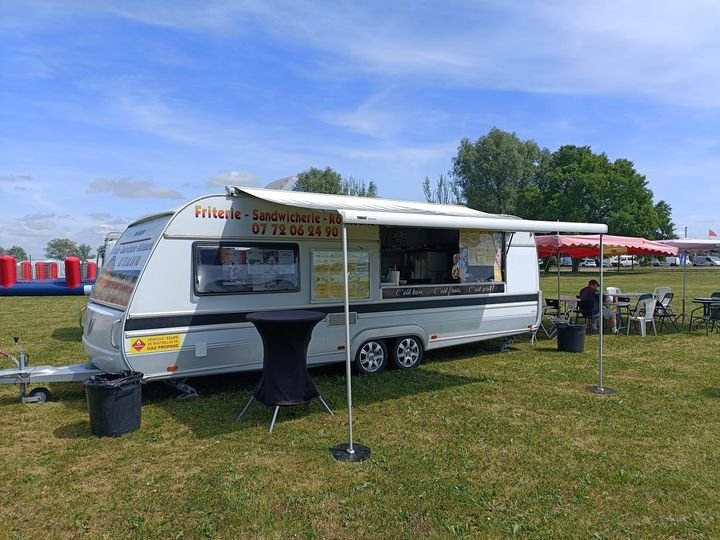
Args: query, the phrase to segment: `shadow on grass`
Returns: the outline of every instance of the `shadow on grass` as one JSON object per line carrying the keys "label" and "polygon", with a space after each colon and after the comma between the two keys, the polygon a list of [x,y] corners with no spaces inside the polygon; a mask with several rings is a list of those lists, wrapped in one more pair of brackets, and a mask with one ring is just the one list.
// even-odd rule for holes
{"label": "shadow on grass", "polygon": [[[269,426],[274,408],[254,401],[241,423],[234,420],[250,398],[260,380],[260,373],[237,373],[194,378],[187,382],[197,390],[199,397],[190,399],[177,399],[179,391],[161,381],[142,384],[143,408],[158,407],[192,430],[195,436],[205,438],[252,428]],[[352,375],[353,407],[361,407],[375,403],[395,400],[409,396],[431,393],[469,384],[495,384],[495,380],[483,376],[473,377],[453,375],[438,370],[444,363],[497,355],[500,348],[500,339],[434,351],[427,352],[424,361],[432,369],[416,369],[404,371],[392,369],[373,375]],[[319,391],[337,415],[346,414],[346,394],[345,363],[312,368],[310,373]],[[77,383],[52,384],[53,401],[60,401],[70,409],[87,411],[87,406],[82,385]],[[319,400],[313,400],[306,405],[282,407],[278,415],[278,422],[315,415],[328,415]],[[53,433],[56,437],[66,439],[82,439],[92,437],[88,420],[58,427]],[[152,429],[149,422],[143,429]],[[144,416],[153,414],[148,411]],[[1,401],[13,401],[9,398]]]}
{"label": "shadow on grass", "polygon": [[707,388],[702,390],[703,397],[704,396],[710,398],[720,399],[720,388]]}
{"label": "shadow on grass", "polygon": [[73,342],[80,342],[82,338],[83,329],[78,326],[74,327],[70,327],[58,328],[54,330],[52,334],[52,338],[60,341]]}
{"label": "shadow on grass", "polygon": [[81,421],[59,427],[54,430],[53,433],[56,438],[63,439],[86,439],[94,437],[91,432],[89,420],[87,421]]}
{"label": "shadow on grass", "polygon": [[[268,428],[274,408],[254,401],[240,423],[236,418],[251,396],[259,379],[259,374],[245,374],[202,378],[190,381],[200,393],[200,397],[189,400],[168,399],[169,388],[143,388],[145,404],[155,404],[191,430],[196,437],[209,438],[228,433],[260,427]],[[354,375],[352,379],[353,409],[381,402],[390,401],[410,396],[438,392],[454,387],[471,384],[494,384],[491,380],[481,377],[477,378],[453,375],[420,368],[406,371],[390,370],[379,374],[367,376]],[[311,370],[311,375],[320,393],[328,403],[337,417],[347,414],[345,370],[344,363]],[[281,408],[278,415],[278,423],[301,417],[327,414],[319,400],[315,399],[308,404]],[[477,350],[472,356],[478,356]]]}

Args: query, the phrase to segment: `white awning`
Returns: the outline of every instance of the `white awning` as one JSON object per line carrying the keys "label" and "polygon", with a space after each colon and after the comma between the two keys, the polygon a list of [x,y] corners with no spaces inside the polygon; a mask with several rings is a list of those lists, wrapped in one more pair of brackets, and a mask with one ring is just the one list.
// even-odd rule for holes
{"label": "white awning", "polygon": [[694,252],[701,251],[711,251],[720,249],[720,241],[707,239],[686,239],[660,240],[658,242],[675,247],[682,251]]}
{"label": "white awning", "polygon": [[478,229],[492,231],[517,231],[538,233],[563,232],[602,234],[607,233],[607,225],[603,224],[526,220],[511,216],[484,213],[463,206],[426,203],[411,201],[287,191],[271,190],[238,186],[226,186],[227,193],[232,197],[243,193],[273,203],[288,206],[323,211],[336,212],[341,215],[345,223],[455,229]]}

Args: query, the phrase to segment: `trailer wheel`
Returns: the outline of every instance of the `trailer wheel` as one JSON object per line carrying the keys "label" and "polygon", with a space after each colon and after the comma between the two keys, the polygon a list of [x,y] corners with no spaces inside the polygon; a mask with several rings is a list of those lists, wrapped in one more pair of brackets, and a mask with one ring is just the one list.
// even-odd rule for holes
{"label": "trailer wheel", "polygon": [[423,355],[423,346],[416,336],[408,336],[399,338],[394,341],[392,352],[392,358],[394,366],[400,369],[411,369],[416,367],[421,363]]}
{"label": "trailer wheel", "polygon": [[364,374],[378,373],[384,370],[387,364],[387,350],[385,345],[382,341],[376,340],[371,340],[364,343],[359,349],[356,355],[355,365],[358,372]]}
{"label": "trailer wheel", "polygon": [[29,392],[28,397],[30,398],[34,398],[34,403],[44,403],[50,401],[51,397],[50,391],[46,388],[42,387],[38,387]]}

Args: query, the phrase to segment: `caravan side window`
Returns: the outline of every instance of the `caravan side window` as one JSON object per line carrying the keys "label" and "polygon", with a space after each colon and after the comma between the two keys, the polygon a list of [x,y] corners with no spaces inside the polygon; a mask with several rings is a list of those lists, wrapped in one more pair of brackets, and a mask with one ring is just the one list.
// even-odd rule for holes
{"label": "caravan side window", "polygon": [[299,291],[300,287],[299,260],[297,244],[223,242],[211,244],[198,242],[194,244],[194,274],[196,294],[227,294],[260,293]]}

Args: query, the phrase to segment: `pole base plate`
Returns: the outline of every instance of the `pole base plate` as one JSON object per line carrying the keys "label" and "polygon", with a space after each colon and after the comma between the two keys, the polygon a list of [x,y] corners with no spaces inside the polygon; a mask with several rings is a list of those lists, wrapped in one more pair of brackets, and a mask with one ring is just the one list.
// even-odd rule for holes
{"label": "pole base plate", "polygon": [[613,394],[617,391],[614,389],[609,387],[591,386],[585,386],[585,390],[591,393],[603,395],[608,395]]}
{"label": "pole base plate", "polygon": [[341,461],[360,462],[365,460],[371,455],[371,451],[369,447],[357,444],[353,444],[353,450],[351,453],[349,444],[341,444],[335,446],[330,449],[332,455],[336,460]]}

